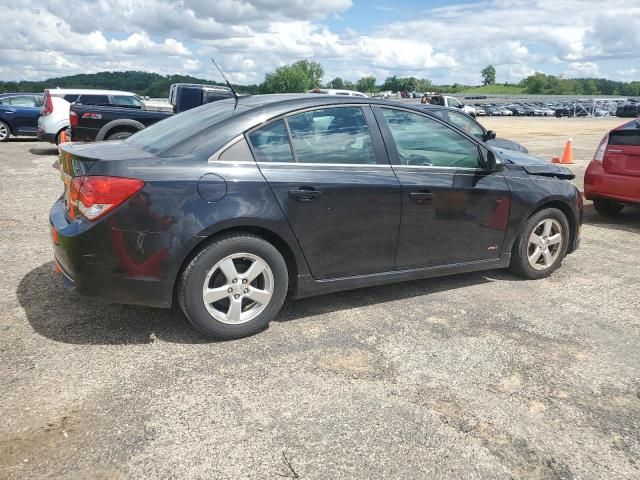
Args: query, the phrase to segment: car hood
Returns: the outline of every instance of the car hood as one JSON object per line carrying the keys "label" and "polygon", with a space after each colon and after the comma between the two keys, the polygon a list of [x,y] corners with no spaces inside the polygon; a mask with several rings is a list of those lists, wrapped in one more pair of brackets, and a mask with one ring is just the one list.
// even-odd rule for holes
{"label": "car hood", "polygon": [[494,148],[506,162],[520,167],[528,173],[532,175],[536,175],[553,177],[570,180],[575,178],[575,175],[567,168],[557,164],[551,163],[547,161],[522,152],[494,147]]}
{"label": "car hood", "polygon": [[505,149],[517,151],[527,154],[528,153],[528,149],[522,145],[518,143],[511,140],[500,138],[496,138],[485,141],[486,144],[499,149]]}

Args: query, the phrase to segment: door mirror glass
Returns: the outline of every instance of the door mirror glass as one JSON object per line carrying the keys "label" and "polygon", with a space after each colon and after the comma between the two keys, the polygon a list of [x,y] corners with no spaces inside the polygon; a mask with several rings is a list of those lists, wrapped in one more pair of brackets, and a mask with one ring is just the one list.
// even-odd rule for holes
{"label": "door mirror glass", "polygon": [[503,166],[502,159],[491,150],[487,150],[485,157],[486,169],[491,172],[498,172],[503,170]]}
{"label": "door mirror glass", "polygon": [[496,132],[492,131],[493,130],[488,130],[484,135],[484,141],[492,140],[496,138]]}

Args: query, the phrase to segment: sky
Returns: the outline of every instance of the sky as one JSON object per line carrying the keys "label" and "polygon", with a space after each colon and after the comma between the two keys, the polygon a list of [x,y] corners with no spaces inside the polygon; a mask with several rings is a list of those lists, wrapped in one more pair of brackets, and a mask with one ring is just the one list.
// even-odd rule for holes
{"label": "sky", "polygon": [[0,32],[0,80],[41,80],[57,76],[104,71],[142,70],[166,74],[181,73],[212,80],[221,80],[208,59],[213,56],[232,82],[243,84],[260,83],[266,74],[279,66],[303,59],[318,61],[324,66],[325,82],[337,76],[351,80],[372,74],[381,82],[390,75],[425,77],[437,84],[480,84],[480,69],[491,63],[497,68],[497,82],[516,82],[537,71],[571,78],[602,77],[623,81],[640,80],[640,0],[453,0],[151,0],[0,0],[0,9],[4,18]]}

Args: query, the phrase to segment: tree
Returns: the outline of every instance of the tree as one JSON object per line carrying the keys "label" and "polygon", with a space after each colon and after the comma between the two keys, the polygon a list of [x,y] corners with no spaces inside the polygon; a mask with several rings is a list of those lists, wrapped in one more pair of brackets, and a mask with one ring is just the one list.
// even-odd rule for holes
{"label": "tree", "polygon": [[290,65],[285,65],[277,68],[275,72],[266,74],[264,82],[259,87],[259,93],[302,93],[319,86],[323,75],[323,70],[320,63],[303,60]]}
{"label": "tree", "polygon": [[365,93],[372,93],[376,91],[376,78],[372,76],[366,76],[359,79],[356,83],[356,90]]}
{"label": "tree", "polygon": [[495,83],[496,75],[496,70],[494,66],[490,64],[480,71],[483,78],[483,84],[486,85],[491,85]]}
{"label": "tree", "polygon": [[310,88],[318,87],[321,85],[321,81],[324,75],[324,70],[320,63],[306,60],[302,60],[293,64],[292,66],[301,68],[305,73],[307,77],[309,82]]}
{"label": "tree", "polygon": [[327,83],[327,88],[340,89],[345,89],[344,82],[341,77],[337,77]]}

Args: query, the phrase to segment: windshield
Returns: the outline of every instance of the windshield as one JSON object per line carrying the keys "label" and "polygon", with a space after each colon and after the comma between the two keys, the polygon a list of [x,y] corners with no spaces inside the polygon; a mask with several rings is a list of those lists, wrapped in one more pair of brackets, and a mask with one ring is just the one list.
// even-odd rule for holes
{"label": "windshield", "polygon": [[164,151],[178,144],[188,138],[228,117],[234,112],[234,101],[219,101],[211,104],[204,105],[170,117],[142,130],[128,138],[125,142],[154,154]]}

